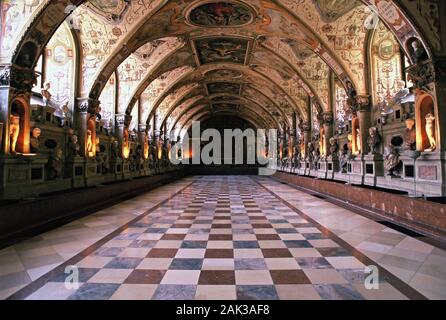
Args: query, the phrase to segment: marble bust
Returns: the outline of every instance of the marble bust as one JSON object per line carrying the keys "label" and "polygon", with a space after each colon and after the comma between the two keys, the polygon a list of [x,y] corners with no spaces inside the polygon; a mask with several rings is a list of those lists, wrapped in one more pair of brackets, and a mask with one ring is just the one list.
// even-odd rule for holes
{"label": "marble bust", "polygon": [[35,153],[39,151],[40,143],[39,139],[41,135],[41,129],[36,127],[32,131],[30,139],[30,150]]}
{"label": "marble bust", "polygon": [[406,130],[404,136],[406,150],[415,150],[416,148],[416,135],[415,120],[413,119],[407,119],[406,122]]}

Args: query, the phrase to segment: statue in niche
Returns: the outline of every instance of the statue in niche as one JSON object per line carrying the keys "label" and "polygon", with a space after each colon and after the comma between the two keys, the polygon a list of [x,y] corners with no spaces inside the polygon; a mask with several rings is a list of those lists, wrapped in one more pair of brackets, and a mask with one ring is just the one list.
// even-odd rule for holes
{"label": "statue in niche", "polygon": [[321,138],[321,155],[324,157],[326,157],[326,149],[325,151],[326,145],[326,139],[325,132],[323,132]]}
{"label": "statue in niche", "polygon": [[353,152],[353,138],[352,134],[348,134],[348,138],[347,136],[348,142],[347,147],[350,154],[354,153]]}
{"label": "statue in niche", "polygon": [[93,149],[92,132],[91,130],[87,130],[86,149],[87,153],[89,157],[92,157],[94,153]]}
{"label": "statue in niche", "polygon": [[379,146],[381,142],[381,138],[376,127],[373,127],[369,128],[369,136],[367,140],[367,143],[370,149],[370,154],[375,155],[373,154],[378,154],[379,152],[377,149]]}
{"label": "statue in niche", "polygon": [[36,153],[39,151],[40,145],[40,139],[39,141],[41,134],[41,129],[36,127],[32,131],[30,139],[30,148],[31,152]]}
{"label": "statue in niche", "polygon": [[335,137],[331,137],[329,141],[330,145],[330,153],[333,160],[336,160],[338,157],[339,147],[337,139]]}
{"label": "statue in niche", "polygon": [[361,154],[361,135],[360,130],[358,127],[356,130],[356,154]]}
{"label": "statue in niche", "polygon": [[386,147],[387,150],[384,162],[384,167],[389,177],[390,176],[395,176],[395,171],[399,165],[400,161],[399,157],[400,157],[398,149],[392,144],[391,143],[387,149]]}
{"label": "statue in niche", "polygon": [[16,154],[16,149],[18,138],[20,131],[20,116],[18,115],[13,114],[11,115],[10,116],[10,125],[9,129],[10,143],[10,150],[12,154]]}
{"label": "statue in niche", "polygon": [[148,134],[145,134],[144,139],[144,152],[143,150],[144,159],[148,159],[149,157],[149,139]]}
{"label": "statue in niche", "polygon": [[413,119],[408,119],[405,121],[406,125],[406,130],[404,136],[406,150],[415,150],[416,148],[416,133],[415,120]]}
{"label": "statue in niche", "polygon": [[55,180],[62,177],[62,169],[63,165],[62,154],[62,149],[58,146],[54,151],[52,155],[50,157],[47,164],[48,174],[48,179],[51,180]]}
{"label": "statue in niche", "polygon": [[417,64],[424,61],[428,60],[428,55],[424,47],[420,41],[421,40],[416,39],[411,43],[412,49],[411,57],[414,63]]}
{"label": "statue in niche", "polygon": [[429,141],[430,147],[424,151],[430,152],[435,150],[437,146],[435,135],[435,117],[431,114],[433,113],[428,113],[425,118],[426,120],[426,125],[425,127],[426,131]]}
{"label": "statue in niche", "polygon": [[348,144],[344,144],[344,145],[340,151],[339,152],[339,153],[340,173],[346,173],[347,171],[347,166],[349,158],[349,149]]}

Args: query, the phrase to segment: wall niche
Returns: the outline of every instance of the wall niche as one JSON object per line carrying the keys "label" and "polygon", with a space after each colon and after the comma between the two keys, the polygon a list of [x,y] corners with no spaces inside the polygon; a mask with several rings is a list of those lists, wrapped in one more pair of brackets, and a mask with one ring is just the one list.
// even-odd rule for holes
{"label": "wall niche", "polygon": [[437,142],[437,127],[436,120],[434,120],[432,126],[426,125],[428,122],[427,118],[429,114],[436,119],[435,104],[433,97],[426,93],[421,93],[417,100],[416,107],[416,118],[417,140],[417,150],[422,152],[427,151],[433,151],[432,144],[433,143],[432,138]]}
{"label": "wall niche", "polygon": [[26,154],[30,152],[30,148],[29,143],[30,141],[29,106],[26,101],[20,98],[18,98],[13,101],[11,105],[11,109],[9,121],[9,148],[11,153],[19,153]]}

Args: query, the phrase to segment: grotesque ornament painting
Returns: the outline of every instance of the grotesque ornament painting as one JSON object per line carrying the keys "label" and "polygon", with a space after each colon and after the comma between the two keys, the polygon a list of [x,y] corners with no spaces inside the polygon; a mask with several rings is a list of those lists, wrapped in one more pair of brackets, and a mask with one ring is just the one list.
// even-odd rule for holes
{"label": "grotesque ornament painting", "polygon": [[201,26],[213,26],[217,27],[226,26],[239,26],[244,25],[252,21],[253,15],[249,9],[241,4],[228,2],[215,2],[204,4],[192,10],[189,19],[193,24]]}
{"label": "grotesque ornament painting", "polygon": [[91,10],[108,20],[108,21],[117,22],[121,21],[125,13],[130,5],[130,0],[90,0],[87,5]]}
{"label": "grotesque ornament painting", "polygon": [[342,16],[354,8],[360,5],[359,1],[353,0],[313,0],[317,8],[321,15],[322,20],[328,23],[333,22],[337,20]]}
{"label": "grotesque ornament painting", "polygon": [[200,39],[196,41],[196,47],[199,58],[201,64],[214,63],[233,63],[244,64],[246,59],[248,45],[248,41],[242,39],[230,38],[214,38],[210,39],[206,38],[204,39]]}

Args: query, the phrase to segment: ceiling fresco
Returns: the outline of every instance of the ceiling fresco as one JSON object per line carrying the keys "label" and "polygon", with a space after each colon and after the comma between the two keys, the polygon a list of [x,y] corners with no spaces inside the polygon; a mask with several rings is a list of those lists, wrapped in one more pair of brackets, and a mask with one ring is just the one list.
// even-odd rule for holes
{"label": "ceiling fresco", "polygon": [[238,26],[242,26],[251,22],[254,18],[254,14],[249,7],[235,2],[212,2],[200,5],[195,8],[190,12],[188,21],[198,26],[211,27]]}
{"label": "ceiling fresco", "polygon": [[361,3],[355,0],[313,0],[314,3],[320,14],[323,21],[329,23],[334,22],[345,14],[352,10],[352,9],[361,5]]}
{"label": "ceiling fresco", "polygon": [[[342,91],[350,80],[359,94],[373,95],[368,84],[367,47],[369,30],[364,23],[371,14],[366,4],[375,5],[387,23],[380,24],[380,34],[396,33],[395,43],[415,34],[410,22],[390,0],[230,0],[226,1],[210,0],[203,1],[193,0],[90,0],[77,7],[66,24],[73,28],[79,44],[79,89],[76,97],[105,98],[104,92],[112,92],[116,80],[118,91],[118,105],[114,108],[117,113],[136,114],[133,107],[139,98],[141,122],[150,121],[151,114],[165,115],[170,125],[178,120],[193,117],[187,110],[203,97],[212,97],[202,104],[209,111],[224,105],[238,105],[241,110],[246,103],[240,99],[256,101],[249,106],[267,113],[278,121],[290,123],[293,114],[298,113],[301,119],[310,119],[307,110],[308,100],[313,99],[320,112],[333,109],[330,99],[330,76],[339,78],[337,92]],[[1,39],[0,60],[10,57],[22,32],[13,33],[12,24],[22,31],[50,0],[4,0],[2,4],[2,32],[5,36]],[[430,5],[418,5],[419,1],[408,1],[403,5],[421,13],[414,18],[423,28],[439,31],[438,0],[429,0]],[[42,24],[36,25],[35,34],[42,33],[52,27]],[[107,118],[111,118],[113,99],[107,99]],[[436,51],[440,45],[438,39],[426,39]],[[118,78],[110,82],[115,73]],[[61,0],[59,6],[69,1]]]}
{"label": "ceiling fresco", "polygon": [[121,21],[126,11],[129,9],[131,1],[129,0],[89,0],[89,2],[85,5],[89,8],[94,12],[103,17],[108,21],[117,23]]}
{"label": "ceiling fresco", "polygon": [[115,50],[124,42],[127,35],[132,33],[139,24],[143,20],[162,3],[162,0],[145,0],[135,1],[113,0],[93,0],[77,8],[73,15],[73,28],[78,31],[79,36],[82,46],[81,66],[83,70],[81,86],[81,94],[86,93],[92,88],[94,81],[98,74]]}
{"label": "ceiling fresco", "polygon": [[0,33],[2,36],[0,39],[0,61],[7,59],[14,50],[14,44],[22,33],[23,34],[25,28],[28,21],[33,18],[36,13],[40,11],[43,6],[51,0],[7,0],[0,3],[2,11],[2,16],[0,17],[1,27]]}
{"label": "ceiling fresco", "polygon": [[209,94],[230,93],[231,94],[239,94],[241,89],[241,85],[236,83],[220,82],[216,83],[213,83],[207,84],[207,87]]}
{"label": "ceiling fresco", "polygon": [[215,63],[230,63],[245,64],[247,56],[248,44],[248,40],[235,38],[225,38],[208,38],[195,40],[195,46],[199,58],[200,64]]}

